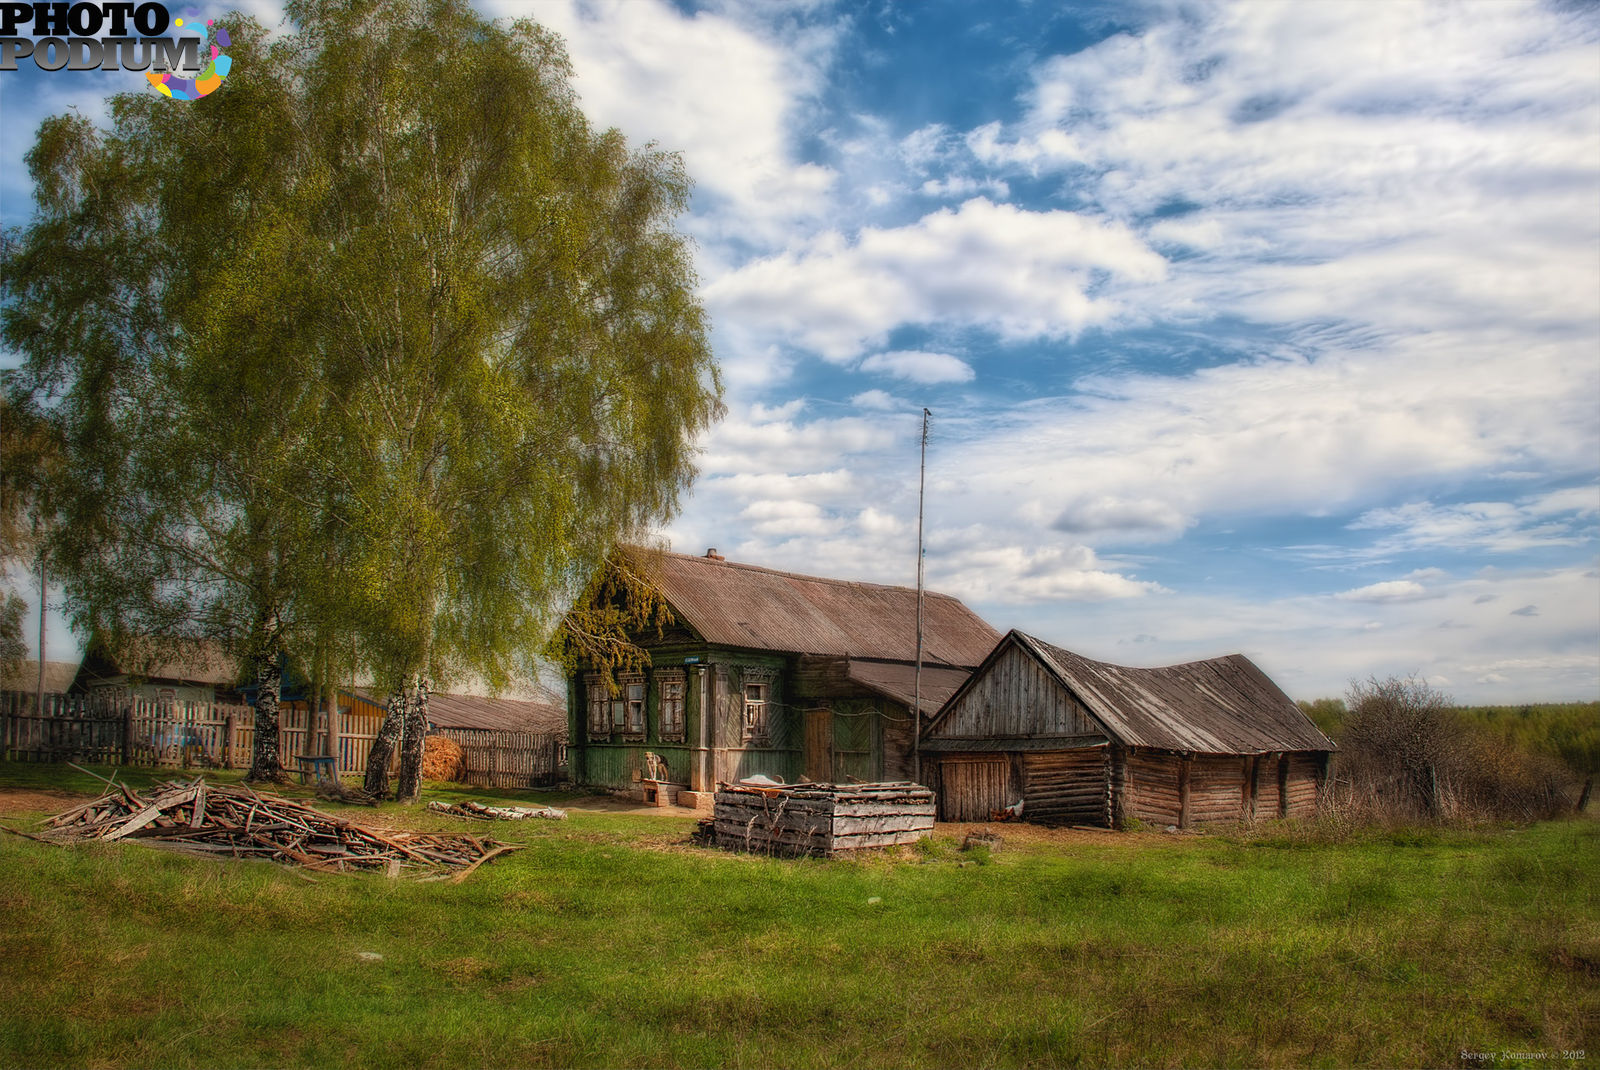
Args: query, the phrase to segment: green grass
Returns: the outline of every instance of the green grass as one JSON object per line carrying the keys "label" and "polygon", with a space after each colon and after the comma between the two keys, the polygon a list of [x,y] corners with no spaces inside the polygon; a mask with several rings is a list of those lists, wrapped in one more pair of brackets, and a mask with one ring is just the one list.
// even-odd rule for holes
{"label": "green grass", "polygon": [[[1547,1051],[1558,1066],[1562,1049],[1593,1047],[1600,1010],[1600,826],[1585,820],[1479,831],[1384,830],[1339,837],[1292,825],[1232,836],[1100,835],[1061,841],[1016,831],[982,860],[947,836],[898,856],[834,863],[756,859],[687,846],[692,818],[574,811],[569,822],[495,825],[494,835],[527,844],[457,885],[329,874],[310,881],[271,864],[199,860],[118,843],[62,849],[0,835],[0,1065],[9,1066],[865,1066],[1461,1066],[1460,1052]],[[42,767],[0,764],[0,786],[94,788],[93,779]],[[390,805],[366,816],[415,829],[462,829],[467,823]],[[563,797],[436,786],[424,797],[561,801]]]}

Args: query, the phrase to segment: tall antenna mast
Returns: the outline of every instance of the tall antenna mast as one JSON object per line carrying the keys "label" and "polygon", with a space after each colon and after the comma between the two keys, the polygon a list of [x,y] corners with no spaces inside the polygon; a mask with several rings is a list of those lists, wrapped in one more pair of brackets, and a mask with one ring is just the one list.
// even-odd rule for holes
{"label": "tall antenna mast", "polygon": [[924,552],[923,538],[926,456],[930,410],[923,408],[921,440],[921,456],[919,468],[919,503],[917,532],[916,603],[916,658],[914,675],[913,742],[914,781],[921,781],[920,754],[921,705],[920,678],[922,668],[924,636]]}

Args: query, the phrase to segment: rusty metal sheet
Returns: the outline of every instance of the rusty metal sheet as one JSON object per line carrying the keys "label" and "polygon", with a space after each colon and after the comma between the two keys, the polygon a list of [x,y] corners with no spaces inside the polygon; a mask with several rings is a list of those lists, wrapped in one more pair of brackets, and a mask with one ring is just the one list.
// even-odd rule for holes
{"label": "rusty metal sheet", "polygon": [[[908,707],[912,707],[917,691],[915,664],[876,662],[850,659],[847,678]],[[971,674],[968,670],[925,665],[922,670],[920,683],[921,712],[931,717]]]}
{"label": "rusty metal sheet", "polygon": [[[660,556],[659,584],[677,615],[710,643],[756,649],[912,662],[916,655],[916,589],[812,577],[722,560],[668,553]],[[1001,635],[957,599],[931,591],[924,594],[924,664],[971,668],[980,663]]]}
{"label": "rusty metal sheet", "polygon": [[[566,707],[548,702],[439,693],[429,694],[428,719],[436,727],[510,731],[565,732],[568,725]],[[386,706],[386,696],[367,688],[356,688],[355,693],[381,710]]]}

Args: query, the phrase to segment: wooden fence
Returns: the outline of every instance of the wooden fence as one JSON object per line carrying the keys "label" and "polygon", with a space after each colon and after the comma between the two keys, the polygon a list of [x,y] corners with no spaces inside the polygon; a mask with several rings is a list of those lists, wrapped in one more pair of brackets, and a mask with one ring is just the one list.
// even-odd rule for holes
{"label": "wooden fence", "polygon": [[559,779],[564,761],[564,743],[557,733],[521,732],[478,729],[444,728],[439,733],[459,743],[465,752],[464,781],[469,784],[506,788],[519,788],[553,784]]}
{"label": "wooden fence", "polygon": [[[88,695],[45,694],[42,712],[34,692],[0,691],[0,756],[9,761],[50,762],[69,761],[178,768],[248,768],[255,737],[253,706],[136,698],[123,693]],[[485,786],[524,787],[557,782],[564,764],[563,746],[558,734],[467,729],[442,730],[466,750],[466,782]],[[326,738],[326,713],[309,710],[303,702],[280,706],[280,752],[286,765],[293,769],[292,755],[322,751]],[[337,727],[337,769],[341,775],[362,775],[383,715],[342,711]],[[391,760],[391,773],[398,770],[398,753]]]}

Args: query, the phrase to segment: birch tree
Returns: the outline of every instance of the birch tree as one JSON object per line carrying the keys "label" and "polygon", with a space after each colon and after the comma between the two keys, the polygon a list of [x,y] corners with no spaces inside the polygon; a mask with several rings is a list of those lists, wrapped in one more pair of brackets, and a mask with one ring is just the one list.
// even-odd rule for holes
{"label": "birch tree", "polygon": [[368,791],[384,790],[387,748],[402,740],[399,798],[416,798],[429,689],[470,674],[497,686],[527,671],[563,610],[619,539],[671,515],[694,473],[691,442],[719,412],[717,383],[687,245],[670,223],[686,207],[689,185],[678,157],[648,148],[633,152],[618,131],[594,131],[579,109],[561,42],[530,22],[494,25],[452,2],[291,3],[302,43],[301,90],[310,102],[305,140],[329,176],[313,215],[320,255],[310,290],[324,300],[316,317],[323,361],[342,403],[340,450],[354,487],[351,602],[361,649],[392,700],[368,769]]}
{"label": "birch tree", "polygon": [[[267,50],[249,44],[220,90],[181,110],[158,98],[119,101],[106,137],[69,118],[47,127],[34,151],[41,210],[16,256],[7,252],[7,341],[28,354],[32,390],[49,395],[89,471],[76,501],[104,493],[113,508],[85,509],[69,589],[84,612],[152,628],[178,620],[243,636],[264,682],[294,640],[346,641],[391,700],[368,770],[368,790],[383,791],[392,748],[402,747],[400,799],[416,798],[429,691],[470,675],[498,687],[530,672],[553,627],[616,544],[671,516],[694,475],[694,440],[720,413],[720,390],[687,244],[672,222],[686,208],[690,185],[678,157],[591,127],[580,111],[560,40],[530,22],[489,23],[455,0],[299,0],[286,5],[293,31]],[[56,254],[108,267],[80,284]]]}

